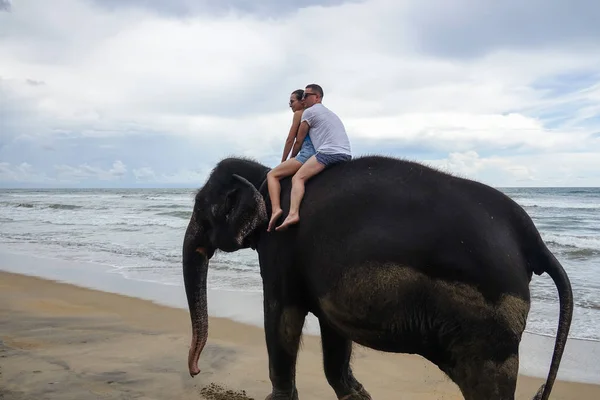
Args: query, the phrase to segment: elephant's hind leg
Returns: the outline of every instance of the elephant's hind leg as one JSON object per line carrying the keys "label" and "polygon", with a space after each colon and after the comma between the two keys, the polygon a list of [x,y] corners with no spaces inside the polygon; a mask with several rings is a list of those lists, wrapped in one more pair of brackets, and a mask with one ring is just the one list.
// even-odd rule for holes
{"label": "elephant's hind leg", "polygon": [[350,364],[352,349],[352,342],[340,335],[331,328],[326,321],[321,320],[320,325],[324,366],[325,374],[328,382],[335,392],[338,399],[349,400],[370,400],[371,397],[361,384],[357,381],[353,375]]}
{"label": "elephant's hind leg", "polygon": [[451,378],[459,387],[464,396],[465,400],[514,400],[518,373],[518,355],[516,352],[504,360],[500,362],[489,360],[483,360],[475,358],[463,358],[451,369],[447,373]]}

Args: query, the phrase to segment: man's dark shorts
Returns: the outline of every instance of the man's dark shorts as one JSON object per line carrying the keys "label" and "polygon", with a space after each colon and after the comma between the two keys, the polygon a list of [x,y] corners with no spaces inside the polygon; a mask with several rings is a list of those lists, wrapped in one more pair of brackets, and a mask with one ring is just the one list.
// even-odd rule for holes
{"label": "man's dark shorts", "polygon": [[352,156],[347,154],[341,153],[326,154],[318,152],[315,154],[317,161],[326,167],[342,162],[351,160]]}

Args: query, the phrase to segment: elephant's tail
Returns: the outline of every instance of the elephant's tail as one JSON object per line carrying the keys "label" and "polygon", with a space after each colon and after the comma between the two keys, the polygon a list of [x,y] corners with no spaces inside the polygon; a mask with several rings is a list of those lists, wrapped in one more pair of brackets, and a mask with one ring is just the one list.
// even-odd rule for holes
{"label": "elephant's tail", "polygon": [[541,386],[533,400],[548,400],[550,394],[557,374],[568,336],[573,312],[573,296],[570,281],[563,267],[556,258],[544,244],[540,261],[537,266],[539,270],[534,271],[539,275],[544,272],[548,273],[557,287],[560,305],[560,310],[558,328],[553,355],[546,383]]}

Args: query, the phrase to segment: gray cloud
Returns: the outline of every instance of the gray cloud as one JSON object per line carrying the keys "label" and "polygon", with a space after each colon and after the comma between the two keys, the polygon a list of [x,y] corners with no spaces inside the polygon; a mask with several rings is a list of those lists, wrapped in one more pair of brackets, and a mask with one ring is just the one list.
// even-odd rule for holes
{"label": "gray cloud", "polygon": [[37,80],[32,79],[28,79],[26,80],[27,84],[28,84],[32,86],[40,86],[45,84],[45,82]]}
{"label": "gray cloud", "polygon": [[496,49],[509,48],[525,49],[532,48],[546,48],[550,50],[576,42],[579,47],[586,45],[597,46],[600,41],[600,2],[596,0],[558,0],[554,1],[534,0],[525,1],[519,0],[493,1],[469,0],[427,0],[413,3],[408,9],[407,22],[413,24],[420,47],[423,51],[447,57],[477,57]]}
{"label": "gray cloud", "polygon": [[80,181],[92,178],[102,181],[110,181],[120,179],[125,176],[127,169],[126,165],[121,160],[116,160],[109,169],[105,170],[101,168],[91,166],[87,164],[82,164],[76,167],[64,164],[55,166],[56,173],[59,180],[80,182]]}
{"label": "gray cloud", "polygon": [[11,11],[11,1],[9,0],[0,0],[0,11]]}
{"label": "gray cloud", "polygon": [[28,119],[32,111],[28,100],[14,93],[9,86],[9,81],[0,77],[0,126],[1,130],[0,141],[0,151],[17,136],[19,131],[21,131],[24,124]]}
{"label": "gray cloud", "polygon": [[[7,160],[12,154],[14,146],[19,146],[28,141],[32,141],[40,146],[50,146],[48,134],[62,125],[58,119],[50,120],[44,119],[45,115],[39,110],[39,104],[44,98],[39,96],[38,92],[45,84],[37,82],[32,84],[30,79],[4,79],[0,76],[0,159]],[[23,88],[30,89],[25,91],[19,91]]]}
{"label": "gray cloud", "polygon": [[160,14],[175,17],[182,17],[201,14],[220,14],[232,11],[244,12],[249,14],[279,16],[304,8],[312,6],[334,6],[346,3],[354,3],[362,1],[360,0],[243,0],[173,0],[168,1],[160,0],[93,0],[100,6],[112,10],[118,8],[138,7],[153,11]]}
{"label": "gray cloud", "polygon": [[[246,155],[272,166],[278,164],[291,117],[287,103],[289,92],[314,81],[325,86],[325,104],[338,113],[348,128],[355,155],[374,153],[430,160],[470,173],[484,170],[490,182],[495,175],[528,179],[529,160],[523,158],[513,167],[514,155],[545,155],[538,164],[547,167],[548,176],[559,175],[552,160],[553,152],[572,152],[562,160],[580,159],[578,151],[598,151],[600,140],[586,138],[586,132],[598,132],[599,121],[598,52],[580,51],[599,30],[595,25],[574,26],[566,7],[535,2],[517,9],[513,0],[504,5],[458,0],[424,0],[426,4],[381,1],[336,8],[293,11],[318,2],[189,1],[95,0],[100,7],[90,7],[89,1],[59,0],[64,12],[49,12],[56,4],[23,0],[14,4],[12,14],[0,13],[0,53],[5,54],[0,87],[0,186],[12,186],[23,182],[62,185],[199,185],[214,163],[228,155]],[[585,158],[576,168],[588,177],[593,164]],[[567,24],[553,22],[550,17],[565,12]],[[237,10],[232,17],[214,18],[231,8]],[[519,27],[505,28],[512,17],[522,22]],[[342,1],[319,2],[332,6]],[[489,58],[469,59],[487,53]]]}

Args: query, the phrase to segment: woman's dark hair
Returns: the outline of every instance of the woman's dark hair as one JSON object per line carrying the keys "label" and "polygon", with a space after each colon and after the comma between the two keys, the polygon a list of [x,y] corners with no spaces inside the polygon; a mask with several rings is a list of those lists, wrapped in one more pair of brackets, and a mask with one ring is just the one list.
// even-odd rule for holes
{"label": "woman's dark hair", "polygon": [[295,95],[297,100],[301,100],[303,96],[304,92],[304,90],[302,89],[298,89],[294,91],[291,93]]}

